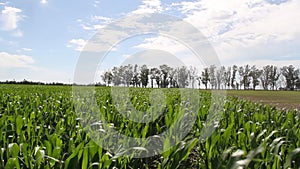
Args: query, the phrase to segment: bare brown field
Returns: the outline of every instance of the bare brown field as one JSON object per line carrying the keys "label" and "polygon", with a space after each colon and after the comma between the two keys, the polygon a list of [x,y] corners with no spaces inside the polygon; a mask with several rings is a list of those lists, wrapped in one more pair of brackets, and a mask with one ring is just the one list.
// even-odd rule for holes
{"label": "bare brown field", "polygon": [[249,100],[255,102],[257,102],[275,106],[281,109],[296,109],[300,110],[300,91],[267,91],[259,90],[255,91],[251,90],[228,90],[227,93],[228,96],[234,96]]}

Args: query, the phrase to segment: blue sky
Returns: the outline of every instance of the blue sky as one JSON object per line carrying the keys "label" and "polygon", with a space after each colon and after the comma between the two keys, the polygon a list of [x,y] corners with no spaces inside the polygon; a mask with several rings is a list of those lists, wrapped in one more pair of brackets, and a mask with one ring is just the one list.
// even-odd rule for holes
{"label": "blue sky", "polygon": [[[275,64],[279,66],[293,64],[299,69],[300,63],[300,0],[223,0],[177,1],[165,0],[118,0],[87,0],[83,1],[57,0],[18,0],[6,1],[0,0],[0,81],[9,80],[28,80],[49,82],[53,81],[66,82],[72,81],[77,60],[83,47],[91,37],[106,25],[130,14],[155,13],[170,14],[192,24],[206,36],[216,51],[223,65],[242,64],[256,64],[260,66],[268,64]],[[179,53],[186,49],[167,38],[159,36],[146,36],[130,40],[111,54],[122,59],[141,50],[154,49],[172,51]],[[114,63],[117,59],[109,59],[110,64]],[[191,65],[194,62],[190,60]]]}

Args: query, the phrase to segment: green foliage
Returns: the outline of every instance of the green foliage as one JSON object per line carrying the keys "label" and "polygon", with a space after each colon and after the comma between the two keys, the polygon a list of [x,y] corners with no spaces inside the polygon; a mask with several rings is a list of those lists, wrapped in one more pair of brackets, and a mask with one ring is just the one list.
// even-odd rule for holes
{"label": "green foliage", "polygon": [[[129,156],[121,156],[125,152],[138,150],[149,151],[144,147],[134,147],[128,150],[123,150],[116,154],[112,154],[98,146],[85,132],[74,110],[75,105],[72,99],[72,88],[67,86],[36,86],[0,85],[0,92],[0,167],[9,169],[18,168],[62,168],[66,169],[71,168],[148,168],[225,168],[264,168],[268,169],[279,168],[300,168],[300,132],[299,111],[285,111],[264,105],[251,103],[247,101],[231,97],[226,99],[226,103],[219,122],[214,124],[215,131],[212,136],[204,140],[200,138],[211,104],[210,92],[199,92],[200,104],[198,115],[192,130],[183,140],[174,147],[159,155],[152,157],[140,159],[136,159]],[[97,102],[100,110],[114,129],[128,136],[145,138],[151,136],[160,134],[171,126],[180,112],[181,97],[179,89],[163,89],[166,99],[164,108],[157,107],[149,112],[158,110],[164,113],[154,121],[146,124],[133,122],[124,117],[113,104],[113,100],[110,94],[110,88],[100,87],[96,89]],[[130,101],[134,108],[141,111],[148,110],[150,103],[148,97],[153,89],[130,88]],[[170,143],[167,139],[161,146],[167,147]]]}

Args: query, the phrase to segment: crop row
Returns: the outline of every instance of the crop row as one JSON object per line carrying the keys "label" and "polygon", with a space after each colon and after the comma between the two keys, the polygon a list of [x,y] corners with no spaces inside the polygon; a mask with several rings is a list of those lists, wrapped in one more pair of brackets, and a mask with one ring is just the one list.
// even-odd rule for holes
{"label": "crop row", "polygon": [[[109,87],[97,87],[95,92],[98,115],[90,112],[83,113],[79,110],[92,110],[93,105],[84,99],[78,100],[72,91],[72,87],[62,86],[0,85],[0,168],[168,168],[264,168],[268,169],[279,168],[300,168],[300,131],[299,112],[295,110],[279,110],[273,107],[257,104],[231,97],[219,101],[223,106],[216,109],[216,117],[209,114],[211,107],[217,107],[216,102],[212,100],[211,93],[195,90],[183,89],[197,95],[197,101],[199,105],[196,110],[189,108],[195,104],[182,102],[183,96],[179,89],[161,89],[165,97],[158,97],[161,93],[151,96],[155,89],[129,88],[128,101],[118,104]],[[134,138],[147,138],[151,136],[161,137],[161,133],[167,131],[181,115],[185,116],[193,112],[196,111],[196,115],[193,121],[192,128],[181,141],[169,149],[171,142],[166,139],[162,142],[158,142],[150,151],[150,146],[130,147],[130,143],[121,140],[118,147],[113,147],[116,144],[112,138],[105,139],[105,145],[111,145],[115,153],[101,147],[93,135],[102,132],[102,138],[109,128],[126,136]],[[154,115],[151,122],[141,123],[127,119],[134,110],[148,113]],[[151,157],[139,158],[134,158],[135,153],[155,151],[155,147],[166,150]],[[212,131],[211,137],[203,137],[203,130]],[[189,125],[183,122],[178,124],[181,129]],[[153,102],[161,104],[151,108]],[[141,120],[142,114],[133,118]],[[85,132],[92,129],[97,132]],[[89,126],[85,124],[94,120]],[[142,142],[138,145],[147,144]],[[162,112],[156,115],[155,112]],[[126,113],[122,113],[125,109]]]}

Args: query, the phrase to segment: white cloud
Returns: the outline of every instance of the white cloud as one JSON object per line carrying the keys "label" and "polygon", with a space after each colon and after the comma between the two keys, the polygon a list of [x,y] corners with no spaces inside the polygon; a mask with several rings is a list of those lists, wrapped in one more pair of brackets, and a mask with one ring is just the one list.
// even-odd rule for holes
{"label": "white cloud", "polygon": [[1,4],[3,6],[8,4],[8,2],[0,2],[0,6]]}
{"label": "white cloud", "polygon": [[300,24],[299,20],[300,16],[300,1],[296,0],[283,1],[276,3],[270,2],[263,0],[249,0],[229,1],[207,0],[201,0],[203,1],[174,3],[171,5],[177,8],[186,15],[185,20],[197,27],[213,44],[222,61],[225,62],[240,60],[240,61],[261,59],[275,59],[274,55],[277,60],[286,60],[283,55],[290,55],[290,53],[299,53],[300,51],[295,45],[299,45],[300,33]]}
{"label": "white cloud", "polygon": [[30,48],[22,48],[22,50],[27,51],[32,51],[32,49]]}
{"label": "white cloud", "polygon": [[82,24],[80,24],[83,29],[86,30],[91,30],[96,31],[104,27],[113,21],[113,20],[114,19],[110,18],[107,17],[94,15],[90,17],[87,22],[83,22],[83,20],[82,19],[78,20],[77,21]]}
{"label": "white cloud", "polygon": [[[220,58],[222,64],[232,63],[236,61],[243,62],[254,60],[267,60],[271,59],[278,60],[295,60],[300,52],[297,46],[300,46],[300,22],[298,21],[300,17],[300,1],[296,0],[290,0],[288,1],[282,0],[275,3],[270,1],[262,0],[246,0],[232,1],[204,0],[192,2],[186,2],[174,3],[167,8],[163,7],[160,0],[144,0],[137,10],[131,12],[131,14],[151,13],[174,10],[179,10],[184,16],[184,20],[192,24],[196,27],[207,37],[214,47]],[[185,46],[177,43],[167,38],[159,37],[153,38],[148,38],[141,44],[135,47],[141,49],[159,49],[168,51],[175,54],[181,53],[185,53],[187,50]],[[101,16],[91,16],[88,22],[79,21],[83,29],[88,30],[95,31],[102,28],[113,21],[113,19]],[[81,39],[72,39],[69,46],[75,45],[75,50],[81,50],[86,42]],[[130,26],[135,23],[125,22]],[[194,60],[186,58],[191,62]]]}
{"label": "white cloud", "polygon": [[178,8],[177,10],[181,11],[182,13],[186,14],[194,10],[200,10],[201,6],[201,2],[197,1],[199,2],[195,2],[183,1],[184,2],[177,3],[173,3],[171,4],[171,8],[179,7]]}
{"label": "white cloud", "polygon": [[23,17],[19,14],[23,11],[21,9],[12,7],[5,6],[1,13],[0,19],[2,23],[1,29],[9,31],[14,30],[18,28],[18,23],[22,18]]}
{"label": "white cloud", "polygon": [[[172,55],[174,57],[172,58],[178,59],[183,63],[188,66],[192,65],[193,66],[199,66],[203,64],[192,52],[188,47],[177,41],[163,36],[160,36],[156,37],[146,38],[143,43],[140,44],[134,47],[135,48],[146,50],[159,50],[164,51]],[[170,60],[169,60],[170,62],[172,61]]]}
{"label": "white cloud", "polygon": [[40,3],[45,4],[49,3],[48,2],[47,0],[41,0]]}
{"label": "white cloud", "polygon": [[144,64],[150,67],[157,67],[163,64],[167,64],[172,67],[179,67],[185,65],[184,62],[177,57],[170,53],[166,51],[162,50],[153,49],[151,50],[147,50],[135,53],[136,54],[131,55],[125,59],[122,63],[122,65],[126,65],[130,64],[134,65],[135,64],[142,65]]}
{"label": "white cloud", "polygon": [[99,6],[100,2],[99,0],[95,0],[93,4],[93,5],[95,8]]}
{"label": "white cloud", "polygon": [[110,23],[112,19],[107,17],[94,15],[95,16],[91,16],[91,21],[94,22],[101,21],[105,23]]}
{"label": "white cloud", "polygon": [[50,83],[51,82],[58,82],[67,83],[72,82],[72,74],[65,71],[55,70],[57,69],[50,69],[42,68],[38,67],[40,68],[30,69],[25,68],[17,69],[5,69],[0,71],[0,81],[12,80],[21,81],[25,79],[29,81],[42,82]]}
{"label": "white cloud", "polygon": [[[32,81],[53,82],[62,82],[67,83],[72,80],[71,79],[72,75],[71,75],[64,71],[60,71],[55,69],[49,69],[41,67],[39,67],[34,64],[35,62],[33,58],[27,55],[19,54],[13,54],[5,52],[0,52],[0,81],[13,80],[13,79],[19,81],[23,80],[24,79]],[[29,50],[29,48],[23,48],[23,50]]]}
{"label": "white cloud", "polygon": [[142,2],[143,4],[139,6],[137,10],[136,10],[131,13],[135,14],[150,13],[161,12],[163,9],[161,5],[161,1],[159,0],[143,0]]}
{"label": "white cloud", "polygon": [[143,43],[139,44],[140,45],[135,46],[135,48],[146,49],[151,49],[164,50],[168,51],[173,54],[174,54],[178,53],[183,52],[188,49],[183,45],[177,42],[176,41],[163,36],[160,36],[156,37],[146,38]]}
{"label": "white cloud", "polygon": [[107,25],[103,24],[102,25],[100,24],[90,25],[82,24],[81,27],[85,30],[96,30],[94,31],[101,29],[105,27]]}
{"label": "white cloud", "polygon": [[84,47],[87,43],[87,41],[83,39],[73,39],[71,40],[70,40],[68,45],[67,46],[67,47],[72,48],[73,48],[77,51],[82,51]]}
{"label": "white cloud", "polygon": [[0,67],[5,69],[10,68],[35,68],[31,65],[34,63],[34,59],[32,57],[25,55],[19,55],[11,54],[4,52],[0,52]]}
{"label": "white cloud", "polygon": [[227,66],[231,66],[235,64],[236,65],[240,66],[245,65],[255,65],[259,68],[262,68],[263,66],[270,65],[275,65],[279,68],[283,67],[284,66],[293,65],[297,67],[295,68],[300,68],[298,65],[300,65],[300,60],[274,60],[263,59],[259,60],[245,61],[236,62],[233,62],[227,65]]}
{"label": "white cloud", "polygon": [[87,41],[83,39],[74,39],[70,40],[68,45],[67,46],[68,48],[72,48],[76,50],[77,51],[91,51],[95,52],[110,51],[115,51],[117,50],[116,47],[113,47],[113,44],[109,44],[107,41],[107,43],[98,39],[94,37],[94,38],[90,39],[92,40]]}

